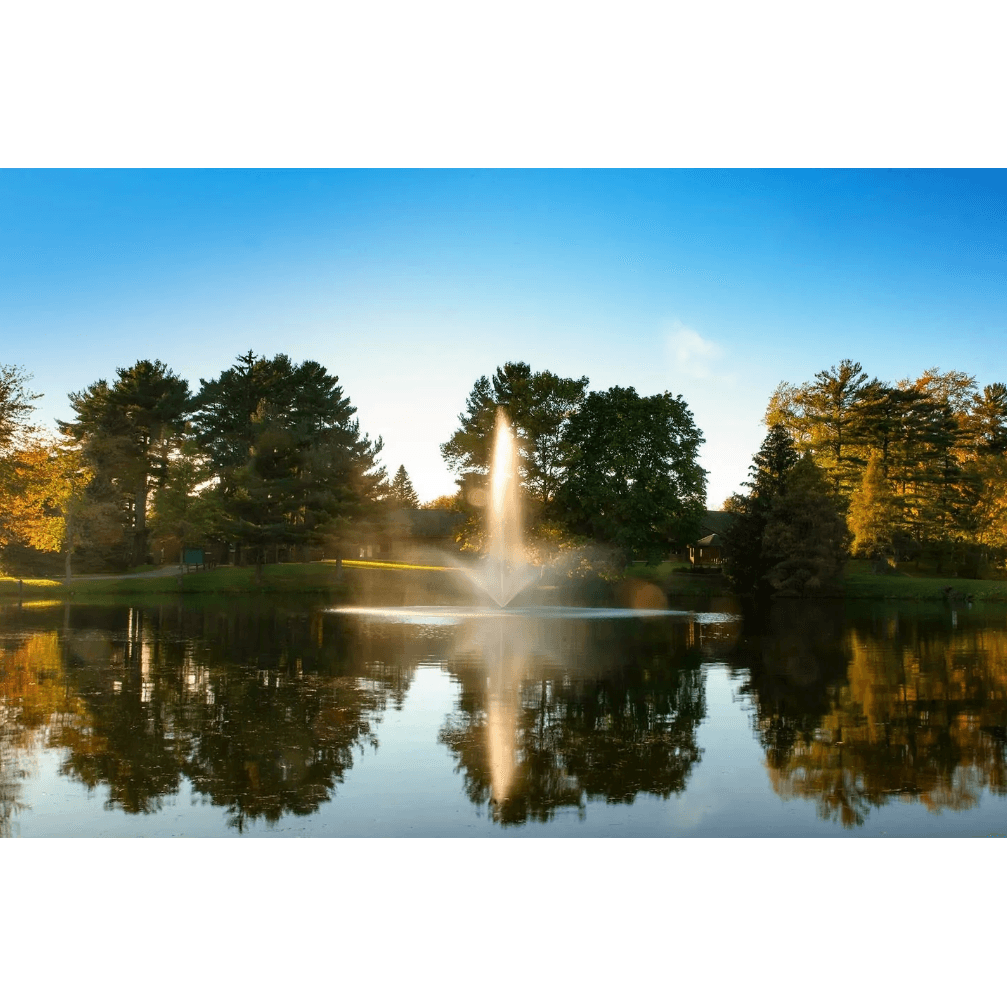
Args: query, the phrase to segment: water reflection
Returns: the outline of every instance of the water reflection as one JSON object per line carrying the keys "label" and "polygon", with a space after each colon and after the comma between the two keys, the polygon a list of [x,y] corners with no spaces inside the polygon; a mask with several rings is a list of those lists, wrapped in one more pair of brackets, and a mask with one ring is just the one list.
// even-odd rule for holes
{"label": "water reflection", "polygon": [[821,816],[852,827],[864,824],[871,810],[896,801],[919,802],[932,812],[962,811],[978,805],[983,789],[998,795],[1007,794],[1004,766],[1007,717],[1007,632],[980,614],[960,613],[954,622],[945,609],[924,610],[817,608],[777,605],[767,622],[746,628],[746,638],[735,659],[747,666],[745,687],[756,703],[755,728],[766,752],[767,766],[774,790],[784,799],[802,798],[814,801]]}
{"label": "water reflection", "polygon": [[[684,789],[690,773],[702,754],[695,737],[705,714],[702,629],[695,619],[559,619],[522,617],[468,622],[460,628],[449,669],[461,686],[459,705],[439,735],[454,754],[469,800],[488,807],[495,820],[504,824],[549,820],[563,807],[583,812],[588,799],[602,799],[611,803],[632,803],[640,793],[667,797]],[[728,621],[712,621],[706,627],[706,651],[727,646],[732,634]]]}
{"label": "water reflection", "polygon": [[240,829],[249,818],[275,822],[284,814],[308,815],[330,798],[352,764],[354,753],[377,745],[374,726],[389,703],[400,706],[410,683],[409,649],[398,634],[326,634],[321,614],[241,611],[67,609],[61,632],[45,627],[52,614],[24,613],[14,634],[8,622],[0,656],[0,810],[5,830],[25,807],[20,793],[25,763],[41,745],[62,751],[60,772],[90,789],[106,789],[105,807],[138,814],[160,812],[165,797],[176,794],[184,777],[206,801],[226,808],[230,823]]}
{"label": "water reflection", "polygon": [[[449,797],[503,827],[589,817],[592,800],[628,808],[642,796],[664,798],[683,793],[704,773],[703,731],[730,745],[733,731],[754,731],[762,752],[751,768],[772,781],[764,796],[746,793],[746,806],[788,831],[784,801],[811,801],[822,818],[857,829],[880,807],[921,806],[935,813],[965,814],[991,794],[1007,798],[1007,628],[1003,611],[960,610],[956,625],[947,609],[852,608],[800,603],[776,605],[767,617],[742,623],[719,613],[480,612],[450,608],[344,613],[255,605],[138,609],[68,607],[0,610],[0,834],[15,834],[49,787],[39,782],[55,763],[63,779],[96,796],[109,814],[185,816],[184,798],[218,808],[233,829],[317,813],[330,806],[365,754],[379,749],[386,712],[405,708],[419,666],[438,676],[437,706],[425,712],[423,735],[409,735],[410,757],[431,767],[410,772],[422,791],[444,761],[454,765]],[[708,701],[708,676],[729,674],[751,703],[751,725],[735,703],[731,712]],[[392,828],[423,812],[407,797]],[[95,832],[93,805],[78,831]],[[720,783],[706,774],[701,792]],[[381,801],[362,790],[358,802]]]}

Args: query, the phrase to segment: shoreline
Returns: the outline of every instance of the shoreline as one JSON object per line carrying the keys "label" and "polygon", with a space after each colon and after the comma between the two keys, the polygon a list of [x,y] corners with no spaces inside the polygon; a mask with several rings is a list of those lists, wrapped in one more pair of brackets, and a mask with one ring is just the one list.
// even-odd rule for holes
{"label": "shoreline", "polygon": [[[256,583],[254,566],[230,567],[180,573],[176,566],[121,575],[106,574],[74,576],[70,585],[53,578],[26,578],[0,577],[0,602],[47,600],[133,599],[191,596],[255,597],[282,594],[319,594],[344,599],[351,595],[383,588],[397,595],[397,603],[416,604],[425,592],[437,597],[462,591],[462,582],[454,578],[461,568],[364,560],[343,560],[341,571],[334,559],[304,563],[264,564],[261,583]],[[953,606],[979,602],[1007,604],[1007,579],[971,579],[898,573],[872,574],[861,561],[851,561],[833,589],[814,596],[778,596],[794,600],[943,602]],[[718,597],[737,598],[720,572],[701,574],[636,565],[629,567],[620,583],[640,581],[658,586],[666,596],[703,599]]]}

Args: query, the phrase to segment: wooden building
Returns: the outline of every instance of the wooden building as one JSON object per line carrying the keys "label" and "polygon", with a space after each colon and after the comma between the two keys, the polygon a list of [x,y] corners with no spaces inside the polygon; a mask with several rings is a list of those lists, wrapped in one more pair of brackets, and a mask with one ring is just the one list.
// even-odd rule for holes
{"label": "wooden building", "polygon": [[727,512],[706,510],[701,521],[700,537],[688,546],[689,562],[695,566],[720,566],[723,562],[723,541],[722,536],[733,519],[733,515]]}

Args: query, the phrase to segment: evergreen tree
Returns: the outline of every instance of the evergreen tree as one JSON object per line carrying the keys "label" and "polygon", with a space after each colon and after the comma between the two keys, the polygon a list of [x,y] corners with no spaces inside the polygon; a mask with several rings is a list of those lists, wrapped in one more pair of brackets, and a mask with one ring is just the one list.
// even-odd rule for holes
{"label": "evergreen tree", "polygon": [[88,493],[95,499],[117,500],[122,508],[125,526],[130,542],[129,554],[135,566],[145,562],[147,557],[147,504],[150,491],[162,484],[167,471],[168,457],[179,444],[190,405],[188,384],[160,361],[140,360],[131,367],[117,369],[117,380],[110,386],[103,378],[82,391],[68,396],[77,420],[58,422],[61,432],[82,447],[84,461],[96,474]]}
{"label": "evergreen tree", "polygon": [[397,507],[411,509],[419,508],[420,502],[409,476],[404,465],[400,465],[392,481],[388,501]]}
{"label": "evergreen tree", "polygon": [[155,491],[151,509],[150,529],[155,541],[167,554],[166,558],[182,560],[182,553],[186,545],[204,544],[219,533],[221,518],[218,495],[213,490],[206,457],[200,454],[194,441],[190,440],[183,444],[181,450],[170,459],[164,484]]}
{"label": "evergreen tree", "polygon": [[35,408],[34,402],[41,398],[40,394],[32,393],[28,387],[28,383],[33,377],[19,366],[0,364],[0,453],[15,443],[20,437],[33,432],[29,419]]}
{"label": "evergreen tree", "polygon": [[973,398],[971,412],[967,421],[967,428],[975,454],[1007,454],[1007,385],[998,382],[984,387],[981,395],[977,393]]}
{"label": "evergreen tree", "polygon": [[769,568],[763,554],[763,540],[773,501],[784,491],[789,474],[798,461],[798,454],[791,435],[782,422],[771,425],[749,469],[750,479],[744,484],[750,489],[747,495],[735,494],[726,502],[725,509],[733,515],[733,520],[723,534],[725,545],[725,573],[735,590],[744,595],[750,596],[762,594],[768,587],[766,576]]}
{"label": "evergreen tree", "polygon": [[345,540],[365,527],[386,487],[385,473],[376,460],[383,444],[360,433],[354,408],[333,375],[314,360],[295,365],[282,353],[269,360],[250,351],[213,381],[202,381],[193,423],[198,443],[207,454],[211,474],[217,478],[223,516],[222,529],[231,539],[254,548],[259,573],[268,547]]}
{"label": "evergreen tree", "polygon": [[858,450],[864,439],[865,406],[875,396],[875,385],[862,370],[861,364],[844,358],[840,363],[818,373],[813,381],[801,390],[805,414],[812,430],[811,445],[821,467],[831,482],[835,492],[845,498],[856,484],[862,463]]}
{"label": "evergreen tree", "polygon": [[770,507],[763,538],[763,561],[768,568],[765,577],[776,592],[784,594],[815,594],[828,585],[839,573],[847,554],[849,534],[845,520],[839,512],[822,472],[815,463],[810,453],[806,452],[788,474],[783,491],[775,496]]}

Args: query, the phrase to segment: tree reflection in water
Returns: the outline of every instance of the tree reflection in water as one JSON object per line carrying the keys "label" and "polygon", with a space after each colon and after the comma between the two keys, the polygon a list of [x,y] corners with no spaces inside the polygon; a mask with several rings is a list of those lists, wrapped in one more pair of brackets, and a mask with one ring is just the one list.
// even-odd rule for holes
{"label": "tree reflection in water", "polygon": [[451,749],[464,776],[466,793],[475,804],[488,804],[494,819],[504,824],[550,820],[561,808],[577,808],[583,815],[586,799],[601,798],[611,803],[632,803],[641,792],[666,797],[681,792],[701,753],[696,741],[696,729],[705,715],[704,677],[700,669],[702,656],[694,623],[664,619],[527,619],[514,618],[470,622],[463,626],[449,668],[461,687],[458,708],[441,730],[440,740]]}
{"label": "tree reflection in water", "polygon": [[156,813],[187,777],[194,792],[227,809],[230,823],[240,829],[251,818],[275,822],[285,813],[310,814],[329,798],[364,746],[378,746],[372,728],[389,702],[400,707],[411,680],[410,647],[400,634],[339,633],[324,629],[322,616],[269,610],[209,611],[68,608],[62,632],[52,629],[52,613],[18,613],[24,634],[5,638],[0,654],[0,814],[7,825],[19,809],[18,765],[39,743],[65,750],[60,772],[92,789],[107,787],[106,807],[133,813]]}
{"label": "tree reflection in water", "polygon": [[774,789],[784,799],[799,797],[815,801],[820,815],[849,827],[862,826],[871,810],[895,800],[919,801],[932,812],[960,811],[976,805],[984,788],[1005,795],[1005,726],[1007,722],[1007,632],[976,615],[958,613],[954,622],[944,607],[900,613],[896,608],[863,609],[778,603],[766,621],[746,624],[745,640],[734,661],[748,668],[744,690],[752,695],[756,708],[755,727],[767,755],[767,766]]}
{"label": "tree reflection in water", "polygon": [[459,688],[455,709],[442,724],[438,740],[451,751],[468,798],[502,825],[548,821],[563,809],[581,814],[591,799],[629,805],[639,794],[667,796],[684,791],[702,755],[697,732],[707,714],[704,661],[726,660],[754,708],[753,724],[773,787],[780,798],[812,800],[822,817],[856,828],[878,807],[905,800],[942,813],[968,810],[988,792],[1007,797],[1007,637],[1002,612],[959,611],[954,621],[948,608],[847,607],[799,602],[775,604],[767,617],[740,625],[701,616],[638,618],[523,618],[512,613],[435,627],[245,604],[205,608],[128,609],[75,607],[4,609],[0,623],[0,834],[16,833],[44,749],[57,752],[61,774],[105,795],[106,807],[132,814],[156,813],[181,792],[223,809],[233,827],[313,813],[332,798],[361,754],[377,745],[377,724],[389,707],[402,707],[417,665],[445,668]]}

